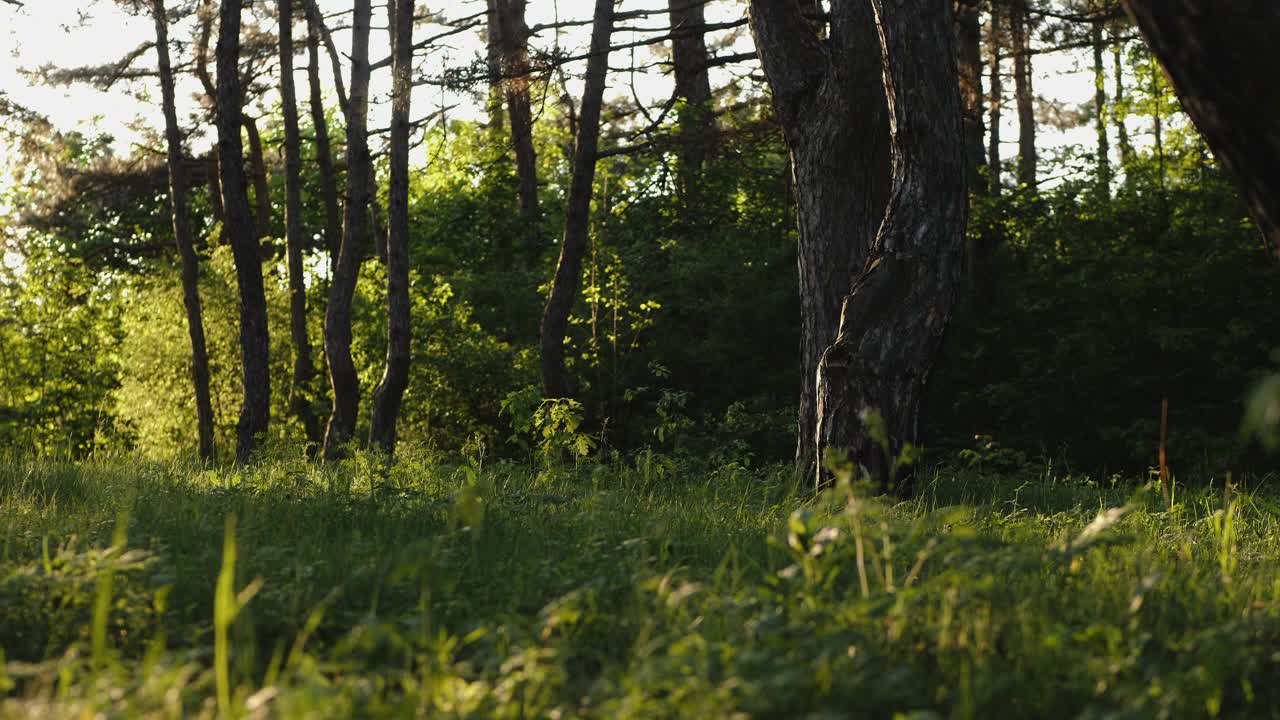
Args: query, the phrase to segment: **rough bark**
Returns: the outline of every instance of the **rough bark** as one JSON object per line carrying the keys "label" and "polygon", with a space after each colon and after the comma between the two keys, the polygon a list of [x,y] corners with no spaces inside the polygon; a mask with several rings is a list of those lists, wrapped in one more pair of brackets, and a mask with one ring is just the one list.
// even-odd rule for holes
{"label": "rough bark", "polygon": [[800,391],[797,430],[796,469],[803,476],[811,476],[816,463],[816,371],[823,352],[836,338],[842,301],[849,288],[849,280],[862,268],[882,218],[888,197],[889,177],[888,124],[878,39],[871,7],[865,2],[842,3],[833,8],[829,42],[824,43],[794,1],[756,0],[751,5],[751,28],[773,96],[773,104],[791,155],[799,229],[798,262],[801,306]]}
{"label": "rough bark", "polygon": [[712,111],[712,96],[708,68],[708,55],[703,27],[706,23],[703,3],[698,0],[668,0],[668,9],[672,34],[672,60],[675,79],[675,95],[682,103],[678,111],[679,158],[677,182],[680,195],[686,207],[696,207],[703,168],[709,155],[713,152],[719,137],[715,117]]}
{"label": "rough bark", "polygon": [[[837,340],[824,354],[818,370],[818,452],[839,448],[848,449],[852,458],[867,469],[884,490],[908,490],[901,477],[894,487],[893,461],[905,445],[915,441],[924,389],[958,293],[967,201],[960,100],[951,45],[950,7],[935,0],[872,0],[885,66],[884,79],[891,119],[892,189],[885,216],[866,264],[843,303]],[[866,418],[869,411],[879,411],[889,447],[881,449]],[[820,485],[828,477],[821,470],[817,476]]]}
{"label": "rough bark", "polygon": [[982,190],[987,189],[981,173],[986,160],[982,77],[981,27],[979,13],[979,0],[954,0],[954,18],[958,73],[964,130],[965,155],[970,188]]}
{"label": "rough bark", "polygon": [[1110,150],[1106,119],[1107,115],[1107,100],[1104,56],[1105,46],[1103,20],[1097,18],[1090,23],[1095,90],[1094,101],[1095,127],[1097,139],[1096,154],[1096,172],[1099,191],[1105,196],[1109,196],[1112,173],[1109,156]]}
{"label": "rough bark", "polygon": [[249,158],[252,171],[251,178],[254,194],[255,213],[254,217],[256,234],[259,240],[273,236],[272,209],[269,187],[269,176],[261,136],[255,119],[246,115],[242,119],[249,145]]}
{"label": "rough bark", "polygon": [[524,252],[530,256],[545,243],[541,233],[541,215],[538,192],[537,156],[533,140],[533,118],[531,100],[531,79],[528,46],[529,29],[525,17],[526,0],[493,0],[497,6],[500,28],[502,88],[506,103],[512,145],[516,156],[517,196],[521,221],[525,231],[522,240]]}
{"label": "rough bark", "polygon": [[489,76],[489,86],[486,107],[490,132],[501,133],[504,125],[504,117],[502,105],[503,52],[500,8],[501,0],[486,0],[486,63]]}
{"label": "rough bark", "polygon": [[319,443],[323,440],[319,420],[313,408],[315,367],[312,361],[312,349],[307,327],[307,306],[303,262],[305,238],[302,221],[301,182],[301,142],[294,77],[293,0],[278,0],[279,28],[280,86],[285,142],[285,236],[290,305],[290,329],[294,352],[293,376],[289,403],[291,412],[302,425],[309,443]]}
{"label": "rough bark", "polygon": [[396,445],[396,423],[409,378],[411,329],[410,318],[408,236],[409,154],[410,110],[412,88],[413,22],[414,0],[394,0],[393,65],[392,113],[390,131],[389,227],[388,244],[388,346],[385,372],[373,396],[369,444],[391,454]]}
{"label": "rough bark", "polygon": [[1036,125],[1032,76],[1032,59],[1029,40],[1029,21],[1027,9],[1023,0],[1015,0],[1011,8],[1010,16],[1011,42],[1014,59],[1015,96],[1019,130],[1019,150],[1017,168],[1017,180],[1019,185],[1029,189],[1037,188],[1037,172]]}
{"label": "rough bark", "polygon": [[309,109],[315,136],[315,148],[320,184],[320,193],[325,212],[324,241],[330,257],[330,275],[334,272],[339,254],[341,239],[341,217],[338,197],[336,172],[334,168],[327,120],[324,107],[320,71],[320,59],[319,55],[320,33],[319,27],[308,11],[307,16],[308,36],[307,40],[308,60]]}
{"label": "rough bark", "polygon": [[238,67],[240,43],[241,5],[238,0],[223,0],[220,7],[220,26],[216,51],[218,151],[225,221],[224,232],[232,247],[240,299],[240,339],[242,359],[243,402],[237,429],[237,460],[243,462],[249,459],[268,427],[270,406],[269,344],[266,303],[261,265],[260,245],[255,235],[253,218],[249,204],[241,138],[242,118],[240,81]]}
{"label": "rough bark", "polygon": [[614,20],[613,0],[595,0],[591,42],[579,119],[573,168],[567,200],[566,215],[561,251],[540,328],[540,361],[544,395],[549,398],[571,397],[573,391],[564,356],[564,343],[570,314],[576,298],[581,277],[583,258],[588,243],[590,208],[595,171],[603,96],[607,79],[609,46]]}
{"label": "rough bark", "polygon": [[993,196],[999,196],[1002,190],[1001,179],[1002,168],[1001,151],[1001,131],[1003,96],[1003,77],[1001,73],[1002,27],[1002,16],[999,4],[992,1],[990,9],[988,40],[988,58],[990,83],[989,106],[989,124],[990,132],[987,163],[990,171],[989,193]]}
{"label": "rough bark", "polygon": [[198,281],[198,264],[188,212],[188,177],[184,169],[182,143],[177,119],[174,80],[169,51],[168,20],[164,0],[153,0],[151,4],[156,36],[156,47],[164,117],[173,230],[180,259],[183,297],[192,352],[191,370],[196,406],[199,457],[206,461],[214,459],[214,420],[210,392],[210,375]]}
{"label": "rough bark", "polygon": [[337,265],[332,279],[325,321],[325,344],[332,396],[332,407],[324,442],[324,457],[335,460],[354,435],[359,403],[359,378],[351,355],[353,297],[368,233],[371,167],[367,133],[371,0],[355,0],[353,16],[350,92],[347,115],[347,154],[346,193],[343,235]]}

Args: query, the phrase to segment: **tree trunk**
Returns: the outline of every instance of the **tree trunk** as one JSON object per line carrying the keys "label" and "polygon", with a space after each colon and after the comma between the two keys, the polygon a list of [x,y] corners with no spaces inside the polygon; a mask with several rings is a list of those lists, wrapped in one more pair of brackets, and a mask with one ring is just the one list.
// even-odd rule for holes
{"label": "tree trunk", "polygon": [[590,209],[598,144],[603,95],[607,79],[609,46],[614,20],[613,0],[595,0],[591,42],[579,120],[573,168],[567,202],[564,235],[559,258],[540,328],[541,371],[545,396],[549,398],[571,397],[573,391],[564,356],[564,344],[569,317],[576,299],[589,232]]}
{"label": "tree trunk", "polygon": [[1112,43],[1114,83],[1113,122],[1116,124],[1121,165],[1122,169],[1127,167],[1133,155],[1133,148],[1129,137],[1126,119],[1127,111],[1124,105],[1125,95],[1123,53],[1124,43],[1118,39],[1113,31]]}
{"label": "tree trunk", "polygon": [[993,1],[990,10],[988,41],[988,59],[990,75],[989,120],[990,133],[987,162],[990,175],[989,194],[997,197],[1002,193],[1001,176],[1003,167],[1001,156],[1001,132],[1003,92],[1003,77],[1001,73],[1001,57],[1002,45],[1000,5]]}
{"label": "tree trunk", "polygon": [[210,199],[211,211],[215,222],[219,224],[225,223],[225,214],[222,203],[220,171],[216,144],[210,151],[207,157],[207,182]]}
{"label": "tree trunk", "polygon": [[173,230],[181,264],[181,277],[188,329],[192,350],[191,368],[196,406],[199,457],[206,461],[214,459],[214,419],[210,394],[210,374],[198,284],[198,265],[188,213],[188,178],[183,163],[183,152],[177,118],[173,73],[171,68],[168,33],[168,21],[164,0],[152,0],[152,11],[155,27],[158,68],[162,92]]}
{"label": "tree trunk", "polygon": [[410,315],[408,238],[409,228],[408,193],[410,110],[412,89],[413,31],[414,0],[395,0],[393,43],[393,80],[390,149],[388,264],[388,345],[386,367],[383,377],[374,394],[369,444],[390,454],[394,452],[396,441],[396,425],[403,396],[409,380],[411,330]]}
{"label": "tree trunk", "polygon": [[246,115],[242,118],[249,144],[249,154],[253,172],[251,177],[253,186],[256,210],[255,215],[255,230],[259,240],[274,236],[272,218],[272,210],[269,187],[268,173],[262,141],[255,119]]}
{"label": "tree trunk", "polygon": [[708,53],[705,40],[705,21],[704,4],[697,0],[668,0],[668,9],[672,34],[672,60],[675,79],[675,95],[682,103],[678,109],[678,138],[679,144],[678,189],[685,208],[696,207],[699,203],[698,193],[703,168],[708,157],[718,142],[719,134],[712,108],[712,96],[708,68]]}
{"label": "tree trunk", "polygon": [[[866,468],[885,491],[907,492],[910,484],[894,475],[894,459],[916,439],[920,404],[958,293],[967,202],[960,99],[955,77],[948,6],[935,0],[872,0],[885,65],[884,80],[891,115],[892,189],[884,219],[866,264],[843,303],[837,340],[824,354],[818,370],[818,447],[821,454],[830,449],[849,449],[852,458]],[[871,413],[879,412],[888,446],[882,449]],[[828,475],[818,472],[820,486]]]}
{"label": "tree trunk", "polygon": [[986,149],[984,139],[981,36],[979,10],[979,0],[954,0],[956,49],[964,134],[965,152],[969,186],[980,191],[987,188],[981,172],[985,164]]}
{"label": "tree trunk", "polygon": [[1103,196],[1109,196],[1112,173],[1109,157],[1110,148],[1106,121],[1107,111],[1106,79],[1104,57],[1105,44],[1102,19],[1096,19],[1091,22],[1091,35],[1095,91],[1094,99],[1095,125],[1097,138],[1096,159],[1096,170],[1098,187]]}
{"label": "tree trunk", "polygon": [[1012,48],[1014,56],[1015,95],[1019,128],[1018,182],[1020,186],[1034,190],[1037,186],[1036,123],[1034,109],[1034,97],[1032,83],[1032,60],[1030,52],[1028,12],[1023,0],[1015,0],[1012,6],[1010,19]]}
{"label": "tree trunk", "polygon": [[226,216],[225,233],[231,243],[240,297],[240,339],[242,358],[243,402],[237,429],[237,458],[241,463],[248,460],[268,428],[270,407],[269,345],[266,304],[261,265],[260,245],[254,233],[254,223],[248,200],[247,183],[243,165],[241,92],[238,66],[240,43],[241,6],[239,0],[225,0],[221,3],[219,36],[216,52],[217,78],[217,123],[219,160],[224,211]]}
{"label": "tree trunk", "polygon": [[368,231],[371,165],[367,134],[369,66],[369,39],[371,16],[371,0],[355,0],[353,16],[350,93],[347,116],[347,162],[344,228],[337,266],[332,280],[325,321],[325,341],[332,395],[332,407],[324,443],[324,457],[335,460],[354,436],[359,402],[359,379],[351,354],[352,330],[352,304]]}
{"label": "tree trunk", "polygon": [[341,220],[338,197],[336,173],[334,168],[328,128],[323,101],[319,69],[320,61],[319,53],[320,33],[317,23],[312,20],[311,14],[307,12],[308,38],[307,42],[308,58],[309,107],[315,135],[315,149],[319,173],[321,197],[325,211],[324,241],[330,257],[330,275],[335,271],[341,240]]}
{"label": "tree trunk", "polygon": [[522,241],[524,252],[531,258],[544,242],[541,232],[541,214],[539,204],[537,158],[533,140],[533,118],[531,106],[531,80],[527,41],[530,33],[525,18],[526,0],[493,0],[497,5],[500,27],[502,84],[507,105],[512,143],[516,156],[517,190],[520,217],[525,231]]}
{"label": "tree trunk", "polygon": [[817,368],[823,352],[836,339],[841,303],[851,279],[862,268],[884,213],[889,187],[888,114],[881,77],[882,69],[873,14],[867,3],[844,3],[833,9],[829,52],[795,4],[756,0],[751,4],[751,27],[773,95],[773,104],[790,151],[799,227],[798,260],[801,308],[800,391],[797,431],[796,469],[803,476],[812,476],[817,460]]}
{"label": "tree trunk", "polygon": [[504,49],[502,40],[500,0],[486,0],[486,63],[489,76],[489,84],[486,107],[489,130],[497,136],[503,130],[504,118],[502,106],[503,62]]}
{"label": "tree trunk", "polygon": [[307,327],[307,308],[303,261],[305,238],[302,224],[300,131],[293,73],[294,46],[293,37],[293,0],[278,0],[281,98],[285,140],[285,233],[291,319],[291,337],[295,352],[290,403],[291,411],[303,426],[308,442],[319,444],[323,438],[319,421],[313,407],[315,369],[312,360],[312,350]]}

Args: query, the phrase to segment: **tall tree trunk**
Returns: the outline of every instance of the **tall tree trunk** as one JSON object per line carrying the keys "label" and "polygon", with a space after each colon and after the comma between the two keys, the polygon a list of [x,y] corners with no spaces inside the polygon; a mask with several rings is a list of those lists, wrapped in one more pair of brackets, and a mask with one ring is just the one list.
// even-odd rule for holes
{"label": "tall tree trunk", "polygon": [[[843,303],[837,340],[824,354],[818,370],[818,450],[847,449],[885,490],[906,491],[905,482],[895,488],[894,458],[917,437],[920,404],[958,291],[967,203],[966,174],[962,140],[961,103],[955,79],[955,58],[952,52],[949,7],[934,0],[872,0],[885,64],[884,81],[891,115],[892,189],[884,220],[866,264]],[[869,417],[878,411],[884,423],[881,431]],[[883,449],[874,438],[883,431],[888,447]],[[818,472],[819,485],[827,474]]]}
{"label": "tall tree trunk", "polygon": [[1118,143],[1122,168],[1127,167],[1133,155],[1133,150],[1128,131],[1126,119],[1124,72],[1123,53],[1124,43],[1117,37],[1118,33],[1113,30],[1112,41],[1114,84],[1113,121],[1117,126]]}
{"label": "tall tree trunk", "polygon": [[300,134],[294,77],[293,0],[278,0],[279,27],[280,87],[285,140],[285,235],[291,318],[290,329],[295,352],[290,403],[291,412],[302,423],[308,442],[319,443],[323,438],[319,420],[313,407],[315,369],[312,360],[312,350],[307,327],[307,306],[303,262],[305,238],[302,223]]}
{"label": "tall tree trunk", "polygon": [[1096,157],[1096,171],[1099,191],[1105,196],[1109,196],[1112,173],[1109,156],[1110,148],[1106,121],[1107,109],[1106,79],[1104,57],[1105,44],[1102,19],[1094,19],[1090,26],[1092,48],[1095,91],[1094,99],[1095,125],[1097,138]]}
{"label": "tall tree trunk", "polygon": [[266,303],[261,265],[260,245],[254,233],[254,223],[248,200],[247,183],[243,165],[241,91],[238,65],[240,45],[241,8],[240,0],[223,0],[220,9],[220,27],[216,51],[218,148],[224,210],[226,216],[225,231],[232,248],[240,297],[240,339],[242,358],[243,402],[237,429],[237,459],[242,462],[249,459],[268,427],[270,408],[269,344]]}
{"label": "tall tree trunk", "polygon": [[332,407],[324,443],[324,454],[327,459],[336,459],[354,435],[359,403],[359,379],[351,354],[352,330],[352,304],[361,262],[365,251],[371,188],[370,156],[367,134],[371,0],[355,0],[353,16],[350,93],[347,116],[347,162],[344,231],[337,265],[331,285],[325,321],[325,344],[332,394]]}
{"label": "tall tree trunk", "polygon": [[981,34],[979,0],[954,0],[954,17],[958,72],[963,122],[966,163],[970,188],[981,191],[987,188],[981,172],[985,164],[986,152],[984,141]]}
{"label": "tall tree trunk", "polygon": [[1002,187],[1001,182],[1002,165],[1001,154],[1001,133],[1003,93],[1003,77],[1001,73],[1001,63],[1002,41],[1000,4],[992,1],[990,9],[988,40],[988,60],[990,75],[989,116],[990,137],[987,163],[989,168],[990,176],[989,193],[993,196],[1000,196]]}
{"label": "tall tree trunk", "polygon": [[198,265],[188,213],[188,177],[184,169],[182,143],[177,119],[173,72],[171,66],[168,33],[168,19],[164,0],[152,0],[152,13],[155,26],[158,67],[162,92],[173,230],[181,264],[181,278],[188,329],[192,350],[191,370],[196,404],[199,455],[202,460],[212,460],[214,456],[214,421],[210,392],[210,374],[198,284]]}
{"label": "tall tree trunk", "polygon": [[489,130],[497,136],[503,131],[504,119],[502,103],[503,93],[503,60],[504,50],[502,36],[501,0],[486,0],[486,64],[489,77],[489,85],[486,106]]}
{"label": "tall tree trunk", "polygon": [[1280,125],[1275,112],[1280,106],[1280,86],[1276,82],[1276,68],[1280,67],[1280,46],[1274,41],[1280,26],[1280,5],[1270,0],[1238,0],[1234,3],[1208,0],[1122,0],[1126,8],[1169,77],[1181,103],[1218,159],[1234,176],[1266,241],[1280,254]]}
{"label": "tall tree trunk", "polygon": [[390,135],[389,224],[388,247],[388,347],[385,373],[374,394],[369,444],[390,454],[394,452],[397,437],[396,426],[402,400],[409,378],[411,329],[410,318],[408,236],[409,154],[410,108],[412,91],[413,31],[414,0],[395,0],[393,29],[393,90]]}
{"label": "tall tree trunk", "polygon": [[259,240],[273,236],[272,208],[269,189],[268,170],[266,166],[265,154],[259,130],[255,119],[245,114],[242,119],[249,143],[249,155],[252,171],[251,179],[253,187],[256,210],[255,215],[255,229]]}
{"label": "tall tree trunk", "polygon": [[712,96],[708,68],[708,53],[705,40],[705,21],[704,4],[699,0],[668,0],[668,9],[672,34],[672,59],[675,78],[675,95],[682,103],[678,110],[679,163],[678,172],[678,185],[685,207],[696,207],[699,202],[698,191],[705,162],[717,143],[719,134],[712,108]]}
{"label": "tall tree trunk", "polygon": [[884,213],[889,191],[888,111],[883,87],[879,43],[871,7],[865,2],[842,3],[833,9],[829,52],[795,3],[752,0],[751,27],[773,95],[773,104],[791,155],[799,230],[798,259],[801,308],[800,391],[797,431],[796,469],[803,476],[812,476],[817,460],[817,367],[824,351],[836,339],[842,299],[848,291],[850,279],[862,269]]}
{"label": "tall tree trunk", "polygon": [[208,175],[207,182],[212,215],[215,222],[219,224],[225,223],[225,214],[222,203],[222,197],[220,177],[220,170],[216,144],[210,151],[207,157],[207,171]]}
{"label": "tall tree trunk", "polygon": [[315,146],[320,184],[320,193],[324,209],[324,241],[330,257],[330,272],[331,276],[336,267],[341,241],[341,220],[338,197],[336,173],[334,168],[327,120],[324,108],[319,66],[320,62],[319,52],[320,32],[317,23],[312,20],[312,14],[307,12],[308,37],[307,41],[308,59],[309,107],[315,135]]}
{"label": "tall tree trunk", "polygon": [[1014,0],[1010,18],[1012,49],[1014,56],[1015,95],[1019,128],[1018,184],[1029,189],[1037,188],[1037,169],[1036,126],[1032,80],[1032,60],[1030,52],[1028,12],[1024,0]]}
{"label": "tall tree trunk", "polygon": [[541,231],[541,213],[539,204],[537,158],[533,140],[533,118],[531,106],[531,78],[527,44],[529,32],[525,17],[526,0],[492,0],[496,3],[500,27],[502,84],[510,125],[511,141],[516,155],[517,191],[520,217],[525,231],[522,241],[524,251],[530,258],[544,243]]}
{"label": "tall tree trunk", "polygon": [[564,234],[559,258],[540,328],[541,371],[545,396],[549,398],[571,397],[573,391],[564,356],[564,344],[570,313],[575,302],[581,277],[583,258],[588,242],[591,197],[595,171],[603,96],[607,79],[609,46],[614,20],[613,0],[596,0],[593,17],[593,29],[578,127],[573,169],[567,200]]}

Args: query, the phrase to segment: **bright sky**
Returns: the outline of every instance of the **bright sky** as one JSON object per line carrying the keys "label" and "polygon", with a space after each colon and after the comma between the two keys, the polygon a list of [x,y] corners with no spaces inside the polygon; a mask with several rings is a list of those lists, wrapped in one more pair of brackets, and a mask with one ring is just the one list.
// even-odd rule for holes
{"label": "bright sky", "polygon": [[[0,60],[0,89],[17,102],[49,116],[61,129],[106,130],[117,137],[116,151],[126,155],[141,136],[129,127],[140,121],[144,126],[162,127],[155,101],[132,97],[125,87],[105,93],[84,86],[48,87],[22,74],[20,69],[34,69],[47,63],[65,67],[99,64],[117,58],[152,38],[153,28],[149,17],[132,17],[110,0],[79,2],[71,0],[27,0],[21,9],[0,4],[1,45],[7,60]],[[1092,75],[1077,53],[1037,57],[1035,83],[1036,94],[1075,106],[1089,101],[1093,92]],[[484,51],[479,29],[447,39],[447,46],[421,61],[421,70],[433,75],[443,66],[465,64]],[[589,18],[590,0],[530,0],[528,11],[530,25],[566,18]],[[478,108],[465,99],[443,96],[439,88],[424,86],[415,95],[416,116],[445,103],[463,102],[453,116],[477,116]],[[1042,126],[1038,141],[1047,150],[1081,143],[1089,147],[1093,142],[1093,129],[1086,127],[1063,132]],[[671,82],[654,69],[636,79],[639,94],[647,100],[668,97]],[[452,0],[425,6],[450,19],[470,16],[484,9],[481,0]],[[388,72],[374,74],[372,91],[377,102],[372,110],[371,124],[386,125]],[[388,54],[385,14],[376,2],[371,55],[375,61]],[[745,3],[723,0],[709,5],[708,22],[738,19],[745,11]],[[191,78],[179,86],[180,118],[189,117],[196,106],[192,98],[199,88]],[[587,45],[587,28],[564,32],[560,43],[568,49]],[[666,5],[658,0],[625,0],[621,9],[658,8]],[[190,23],[170,29],[174,41],[190,41],[195,31]],[[1014,112],[1005,112],[1004,138],[1017,140]],[[323,12],[335,12],[351,7],[343,0],[319,0]],[[627,76],[613,76],[614,93],[630,93]],[[340,53],[349,49],[349,33],[337,33],[335,40]],[[666,20],[661,14],[649,21],[634,21],[627,24],[658,26]],[[736,47],[723,49],[728,53],[750,45],[744,29]],[[621,51],[611,60],[614,67],[629,64]],[[533,40],[541,46],[551,45],[550,31]],[[305,57],[298,57],[299,83],[304,83]],[[652,57],[649,50],[635,50],[638,63]],[[616,38],[624,43],[640,36],[625,31]],[[419,29],[419,38],[440,31],[438,27]],[[1017,151],[1012,143],[1003,149],[1006,157]],[[143,62],[150,66],[154,57],[148,52]],[[326,59],[324,77],[331,78]],[[159,92],[149,90],[151,98],[158,99]],[[195,148],[210,141],[212,133]],[[296,34],[304,32],[300,22]]]}

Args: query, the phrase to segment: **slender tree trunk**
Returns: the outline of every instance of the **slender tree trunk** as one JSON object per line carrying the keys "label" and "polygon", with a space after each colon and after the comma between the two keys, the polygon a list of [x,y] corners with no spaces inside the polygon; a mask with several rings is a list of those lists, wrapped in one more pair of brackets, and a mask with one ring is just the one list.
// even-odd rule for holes
{"label": "slender tree trunk", "polygon": [[222,202],[220,175],[220,168],[216,144],[210,151],[207,157],[207,171],[208,175],[207,182],[210,199],[211,211],[215,222],[219,224],[225,223],[225,214]]}
{"label": "slender tree trunk", "polygon": [[305,239],[302,220],[301,185],[301,141],[294,79],[293,0],[278,0],[281,103],[285,136],[285,235],[291,318],[290,329],[295,352],[290,403],[290,410],[303,426],[308,442],[319,443],[323,439],[319,420],[312,406],[315,369],[312,360],[312,350],[307,328],[307,308],[303,261]]}
{"label": "slender tree trunk", "polygon": [[990,75],[989,113],[990,117],[989,125],[990,131],[988,158],[990,177],[989,193],[993,196],[999,196],[1002,190],[1001,179],[1002,168],[1001,151],[1001,133],[1003,93],[1003,77],[1001,71],[1001,62],[1002,42],[1000,4],[991,2],[988,38],[988,60]]}
{"label": "slender tree trunk", "polygon": [[567,202],[564,235],[560,255],[540,328],[541,371],[545,396],[549,398],[571,397],[573,391],[564,356],[564,343],[570,314],[576,299],[589,232],[590,207],[595,171],[603,96],[607,79],[609,46],[614,20],[613,0],[595,0],[591,43],[579,120],[574,162]]}
{"label": "slender tree trunk", "polygon": [[409,228],[408,195],[410,108],[412,91],[413,31],[414,0],[395,0],[393,29],[393,87],[390,150],[388,265],[388,341],[387,362],[384,375],[374,394],[369,444],[390,454],[394,452],[397,437],[396,424],[409,376],[411,343],[408,240]]}
{"label": "slender tree trunk", "polygon": [[708,68],[708,54],[703,27],[706,23],[703,3],[698,0],[668,0],[668,9],[672,34],[672,59],[676,85],[675,95],[682,103],[678,110],[679,165],[678,170],[678,186],[684,205],[690,208],[697,207],[699,200],[698,191],[705,162],[716,146],[719,136],[712,105],[712,96]]}
{"label": "slender tree trunk", "polygon": [[525,18],[526,0],[493,0],[497,6],[500,27],[502,84],[510,123],[511,140],[516,155],[517,191],[520,217],[525,230],[522,240],[523,249],[530,258],[544,243],[541,231],[541,213],[539,204],[537,158],[533,140],[533,119],[531,101],[531,78],[527,43],[529,32]]}
{"label": "slender tree trunk", "polygon": [[243,166],[241,91],[238,65],[240,44],[241,6],[239,0],[225,0],[221,3],[219,36],[216,52],[217,76],[217,119],[219,159],[224,210],[226,215],[225,231],[232,248],[240,297],[240,336],[243,378],[243,401],[237,431],[237,459],[242,462],[249,459],[268,427],[270,406],[269,344],[266,303],[261,265],[260,245],[254,233],[254,224],[247,193],[247,182]]}
{"label": "slender tree trunk", "polygon": [[969,187],[981,192],[988,189],[981,172],[986,160],[986,148],[984,144],[981,31],[979,0],[954,0],[956,49],[961,102],[963,117],[966,164],[969,177]]}
{"label": "slender tree trunk", "polygon": [[503,92],[502,88],[503,82],[504,51],[502,35],[501,0],[486,0],[486,63],[489,76],[489,84],[486,107],[489,130],[494,133],[495,137],[501,134],[504,124],[504,117],[502,104]]}
{"label": "slender tree trunk", "polygon": [[1091,35],[1095,91],[1094,99],[1095,125],[1097,138],[1096,159],[1096,169],[1099,191],[1105,196],[1109,196],[1112,174],[1109,156],[1110,150],[1106,120],[1107,108],[1106,79],[1104,57],[1105,44],[1102,19],[1096,19],[1091,22]]}
{"label": "slender tree trunk", "polygon": [[1015,91],[1019,129],[1018,185],[1034,190],[1037,186],[1036,123],[1034,109],[1034,94],[1032,80],[1032,58],[1030,53],[1028,12],[1023,0],[1015,0],[1012,6],[1010,19],[1012,47],[1014,55],[1014,69]]}
{"label": "slender tree trunk", "polygon": [[878,39],[871,7],[863,2],[841,4],[832,11],[830,51],[826,50],[814,27],[794,5],[770,0],[754,0],[751,6],[751,27],[773,95],[773,104],[790,151],[799,231],[798,258],[801,308],[800,391],[797,431],[796,469],[799,474],[811,478],[817,463],[817,368],[823,352],[836,338],[842,301],[851,280],[863,266],[885,211],[889,187],[888,117]]}
{"label": "slender tree trunk", "polygon": [[324,455],[328,460],[340,457],[344,445],[354,437],[359,403],[359,379],[351,353],[352,331],[352,303],[367,236],[370,187],[370,157],[367,134],[369,66],[369,39],[371,16],[371,0],[355,0],[354,10],[349,109],[347,115],[347,162],[344,231],[338,262],[331,286],[325,321],[325,341],[332,395],[332,408],[324,443]]}
{"label": "slender tree trunk", "polygon": [[196,404],[199,455],[202,460],[212,460],[214,456],[214,419],[210,394],[210,374],[198,284],[198,265],[188,213],[188,179],[183,163],[183,152],[177,118],[173,73],[171,67],[168,34],[168,19],[164,0],[152,0],[152,13],[155,26],[158,67],[162,92],[173,230],[181,264],[181,277],[188,329],[192,350],[191,370]]}
{"label": "slender tree trunk", "polygon": [[330,257],[330,274],[332,275],[337,263],[341,241],[341,219],[338,197],[336,173],[334,167],[327,120],[324,107],[320,76],[320,59],[319,54],[320,32],[310,13],[307,13],[308,38],[307,42],[308,58],[309,107],[315,134],[315,146],[320,184],[320,192],[325,214],[324,241]]}
{"label": "slender tree trunk", "polygon": [[[915,442],[924,390],[958,293],[967,203],[966,174],[962,140],[961,102],[955,79],[949,7],[934,0],[872,0],[885,64],[884,81],[891,115],[892,189],[885,217],[863,271],[855,279],[843,305],[837,340],[824,354],[818,370],[818,450],[847,449],[885,490],[908,491],[909,484],[894,474],[894,460],[906,445]],[[877,429],[870,412],[879,412],[884,429]],[[888,447],[883,449],[874,438],[883,431]],[[828,475],[818,472],[820,486]]]}
{"label": "slender tree trunk", "polygon": [[253,172],[251,178],[253,187],[256,210],[255,215],[255,229],[259,240],[273,236],[272,209],[269,187],[268,173],[261,136],[254,118],[244,115],[243,122],[249,144],[249,156]]}
{"label": "slender tree trunk", "polygon": [[1117,33],[1113,32],[1112,43],[1114,83],[1113,121],[1117,126],[1118,143],[1122,168],[1127,167],[1133,155],[1133,150],[1128,131],[1126,119],[1124,74],[1123,51],[1124,44],[1116,37]]}

